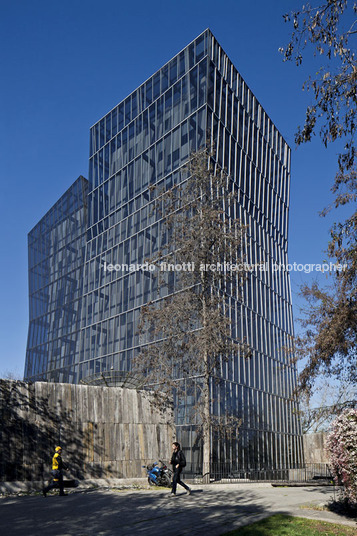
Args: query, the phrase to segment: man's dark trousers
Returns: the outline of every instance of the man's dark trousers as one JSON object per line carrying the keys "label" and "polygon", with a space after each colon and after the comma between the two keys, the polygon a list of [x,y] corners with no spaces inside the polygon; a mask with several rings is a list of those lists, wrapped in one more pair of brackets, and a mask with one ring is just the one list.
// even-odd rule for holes
{"label": "man's dark trousers", "polygon": [[52,470],[53,480],[53,482],[43,490],[45,494],[46,493],[52,489],[59,488],[60,492],[59,495],[64,495],[63,475],[61,470]]}
{"label": "man's dark trousers", "polygon": [[180,466],[179,468],[175,468],[172,485],[172,493],[175,494],[176,494],[177,485],[179,484],[183,487],[184,487],[188,492],[190,488],[182,481],[181,481],[180,477],[182,470],[182,469]]}

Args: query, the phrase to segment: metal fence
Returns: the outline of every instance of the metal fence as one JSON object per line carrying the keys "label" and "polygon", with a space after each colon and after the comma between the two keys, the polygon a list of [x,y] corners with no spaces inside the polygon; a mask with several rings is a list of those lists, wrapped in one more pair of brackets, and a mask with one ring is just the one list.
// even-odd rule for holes
{"label": "metal fence", "polygon": [[[264,468],[244,468],[224,463],[211,463],[210,483],[238,483],[261,482],[271,482],[323,484],[334,484],[333,478],[328,464],[322,463],[314,463],[296,464],[292,467]],[[203,483],[205,475],[202,474],[202,467],[188,463],[184,471],[186,478],[198,483]]]}

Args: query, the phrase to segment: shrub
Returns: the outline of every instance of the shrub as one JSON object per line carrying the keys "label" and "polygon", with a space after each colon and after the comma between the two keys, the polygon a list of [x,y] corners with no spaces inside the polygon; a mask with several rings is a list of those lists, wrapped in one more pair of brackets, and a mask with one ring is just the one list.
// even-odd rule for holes
{"label": "shrub", "polygon": [[327,439],[327,449],[335,482],[344,486],[344,495],[346,500],[350,506],[357,506],[357,409],[347,409],[332,422],[331,427],[331,432]]}

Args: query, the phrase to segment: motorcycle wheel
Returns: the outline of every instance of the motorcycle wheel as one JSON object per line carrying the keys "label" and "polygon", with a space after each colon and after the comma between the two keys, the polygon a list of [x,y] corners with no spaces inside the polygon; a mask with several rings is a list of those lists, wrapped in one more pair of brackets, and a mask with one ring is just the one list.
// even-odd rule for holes
{"label": "motorcycle wheel", "polygon": [[156,484],[156,483],[152,481],[150,477],[148,477],[148,482],[150,486],[155,486]]}
{"label": "motorcycle wheel", "polygon": [[163,476],[162,474],[161,481],[161,485],[165,487],[170,487],[171,485],[171,483],[169,478],[165,473]]}

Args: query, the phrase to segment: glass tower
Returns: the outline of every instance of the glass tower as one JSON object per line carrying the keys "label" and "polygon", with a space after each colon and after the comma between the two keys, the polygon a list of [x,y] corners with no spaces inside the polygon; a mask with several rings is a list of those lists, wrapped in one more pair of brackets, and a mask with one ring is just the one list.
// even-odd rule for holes
{"label": "glass tower", "polygon": [[[77,382],[113,371],[129,372],[132,359],[140,347],[136,330],[141,306],[157,297],[157,279],[149,271],[107,270],[108,265],[133,265],[154,257],[166,244],[167,234],[152,208],[155,196],[181,181],[181,169],[191,153],[213,143],[217,163],[227,171],[237,193],[235,214],[248,228],[246,259],[249,264],[263,263],[268,269],[250,273],[244,284],[243,301],[230,297],[233,338],[246,339],[253,352],[250,360],[236,359],[224,372],[219,388],[212,386],[215,391],[212,409],[215,413],[224,412],[228,405],[235,408],[242,420],[238,444],[228,453],[225,446],[219,445],[214,448],[215,461],[238,457],[244,467],[291,467],[302,460],[301,433],[296,404],[292,396],[296,381],[296,368],[289,361],[286,349],[291,347],[293,328],[289,274],[276,266],[287,265],[288,214],[290,173],[290,149],[283,138],[210,31],[206,30],[184,49],[91,128],[88,192],[78,211],[84,216],[88,204],[87,220],[74,242],[73,251],[81,251],[83,261],[72,287],[68,307],[72,314],[66,325],[69,344],[64,342],[65,332],[58,320],[48,326],[56,286],[44,285],[50,296],[41,303],[41,316],[30,317],[30,330],[25,375],[27,379]],[[195,434],[185,419],[185,411],[179,411],[176,422],[182,442],[190,449],[194,449]],[[37,226],[30,234],[29,250],[43,241]],[[44,260],[46,277],[50,279],[55,268],[49,252]],[[30,306],[40,299],[30,280]],[[30,255],[30,279],[37,262]],[[39,324],[36,319],[46,318],[46,328]],[[60,311],[66,319],[67,300]],[[40,249],[32,255],[43,255]]]}

